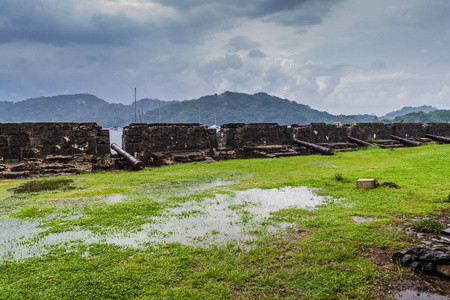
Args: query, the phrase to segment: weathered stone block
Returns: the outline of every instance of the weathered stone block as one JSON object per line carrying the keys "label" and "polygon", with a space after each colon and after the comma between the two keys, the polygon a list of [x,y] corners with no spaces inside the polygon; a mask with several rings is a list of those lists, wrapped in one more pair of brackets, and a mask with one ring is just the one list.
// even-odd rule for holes
{"label": "weathered stone block", "polygon": [[17,146],[22,147],[31,145],[29,140],[28,135],[24,134],[19,134],[17,135],[10,135],[9,138],[9,145],[12,146]]}
{"label": "weathered stone block", "polygon": [[376,186],[376,179],[358,179],[356,185],[357,189],[374,189]]}
{"label": "weathered stone block", "polygon": [[9,144],[8,140],[6,136],[0,136],[0,147],[7,147]]}
{"label": "weathered stone block", "polygon": [[3,148],[1,151],[2,155],[5,160],[11,160],[9,159],[20,160],[21,158],[21,152],[19,147],[6,147],[8,148]]}
{"label": "weathered stone block", "polygon": [[20,132],[19,124],[17,123],[2,123],[0,129],[1,127],[1,131],[0,134],[3,135],[12,135],[19,134]]}
{"label": "weathered stone block", "polygon": [[108,144],[98,144],[97,147],[97,155],[109,155],[110,153],[110,145]]}

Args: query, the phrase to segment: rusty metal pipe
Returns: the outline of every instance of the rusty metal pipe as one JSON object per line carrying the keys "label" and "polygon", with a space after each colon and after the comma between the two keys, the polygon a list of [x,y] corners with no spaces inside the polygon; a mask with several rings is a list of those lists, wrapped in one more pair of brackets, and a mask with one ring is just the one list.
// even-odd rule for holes
{"label": "rusty metal pipe", "polygon": [[334,155],[332,149],[314,144],[312,143],[302,141],[297,139],[293,139],[293,142],[297,144],[311,149],[322,154],[329,155]]}
{"label": "rusty metal pipe", "polygon": [[124,158],[131,167],[135,170],[140,170],[144,168],[144,163],[141,161],[135,158],[130,154],[114,143],[112,143],[111,146],[112,149],[117,152],[120,156]]}
{"label": "rusty metal pipe", "polygon": [[374,147],[378,147],[375,145],[370,143],[353,137],[349,136],[348,137],[349,141],[353,143],[357,144],[361,146]]}
{"label": "rusty metal pipe", "polygon": [[445,143],[450,143],[450,138],[441,136],[433,135],[429,134],[425,134],[425,137],[435,140]]}
{"label": "rusty metal pipe", "polygon": [[391,135],[391,137],[392,139],[400,141],[403,145],[414,147],[421,146],[421,143],[417,142],[404,138],[393,135]]}

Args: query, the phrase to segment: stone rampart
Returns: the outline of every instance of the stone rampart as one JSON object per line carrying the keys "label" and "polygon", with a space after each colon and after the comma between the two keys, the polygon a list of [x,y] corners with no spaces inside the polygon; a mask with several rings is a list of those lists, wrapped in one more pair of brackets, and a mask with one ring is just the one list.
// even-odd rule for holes
{"label": "stone rampart", "polygon": [[[431,141],[423,137],[428,134],[450,137],[450,123],[396,123],[392,124],[374,123],[361,123],[339,126],[333,124],[313,123],[306,125],[295,124],[290,127],[273,123],[254,123],[250,124],[232,123],[222,125],[219,132],[197,123],[157,123],[153,124],[133,123],[123,130],[123,149],[142,161],[147,165],[156,165],[195,161],[207,161],[213,159],[223,159],[261,157],[277,157],[309,154],[311,151],[293,144],[293,138],[307,142],[324,145],[333,149],[356,150],[355,145],[348,143],[348,136],[367,141],[373,141],[383,147],[401,147],[400,142],[391,140],[391,135],[427,142]],[[83,169],[108,168],[112,166],[110,152],[109,130],[104,130],[95,123],[0,123],[0,165],[26,162],[26,167],[35,164],[35,172],[57,172],[57,169],[73,165],[73,170],[79,170],[79,165],[84,164]],[[47,166],[52,162],[57,162],[61,165]]]}
{"label": "stone rampart", "polygon": [[353,125],[348,128],[347,134],[352,137],[362,140],[387,140],[391,139],[392,131],[392,124],[374,123],[358,123]]}
{"label": "stone rampart", "polygon": [[220,133],[223,138],[225,147],[231,149],[240,148],[250,146],[284,145],[292,145],[292,129],[287,126],[274,123],[253,123],[249,124],[237,123],[222,124]]}
{"label": "stone rampart", "polygon": [[450,123],[428,123],[424,125],[426,135],[427,134],[437,135],[439,136],[450,137]]}
{"label": "stone rampart", "polygon": [[332,124],[320,123],[310,123],[312,124],[306,125],[292,124],[293,137],[300,140],[312,143],[343,143],[348,142],[347,132],[349,125],[340,126]]}
{"label": "stone rampart", "polygon": [[409,139],[416,139],[423,138],[425,135],[425,128],[423,124],[421,123],[393,123],[392,126],[392,133],[393,135]]}
{"label": "stone rampart", "polygon": [[0,156],[6,161],[21,161],[25,159],[43,159],[49,156],[62,156],[81,155],[104,156],[109,156],[110,152],[109,147],[109,130],[104,130],[95,123],[0,123]]}
{"label": "stone rampart", "polygon": [[123,149],[141,160],[147,165],[152,165],[159,164],[154,161],[158,157],[162,157],[164,153],[173,152],[196,152],[201,151],[208,154],[213,148],[217,148],[217,139],[215,130],[209,130],[207,126],[196,123],[155,123],[151,124],[141,123],[133,123],[123,129]]}

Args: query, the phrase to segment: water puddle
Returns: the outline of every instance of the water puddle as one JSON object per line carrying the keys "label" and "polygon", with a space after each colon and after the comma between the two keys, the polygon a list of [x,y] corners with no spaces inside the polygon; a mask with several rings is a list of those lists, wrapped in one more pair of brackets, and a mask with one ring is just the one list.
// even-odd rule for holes
{"label": "water puddle", "polygon": [[91,239],[89,231],[69,231],[56,234],[51,234],[41,238],[38,238],[38,234],[44,231],[44,228],[39,228],[40,221],[29,221],[13,218],[8,219],[0,219],[0,262],[5,261],[18,260],[34,256],[38,256],[46,253],[46,246],[54,244],[58,244],[67,241],[82,240],[89,243],[95,242],[97,239],[93,237]]}
{"label": "water puddle", "polygon": [[[251,189],[243,191],[217,193],[215,197],[201,199],[195,198],[181,203],[175,204],[158,217],[150,217],[147,223],[137,230],[132,232],[120,232],[110,235],[95,235],[87,230],[70,231],[42,236],[38,235],[46,229],[38,227],[44,219],[30,221],[12,218],[6,218],[0,219],[0,261],[15,260],[32,256],[38,256],[47,252],[46,246],[70,242],[81,241],[88,243],[104,242],[135,247],[144,246],[148,243],[155,244],[177,242],[188,245],[202,245],[234,243],[246,245],[263,235],[276,232],[289,227],[294,228],[295,224],[283,223],[265,222],[272,214],[287,208],[297,208],[312,209],[316,206],[333,202],[333,198],[317,196],[312,190],[305,187],[287,187],[279,189]],[[127,196],[119,194],[106,197],[106,204],[111,205],[126,200]],[[217,181],[212,183],[208,183],[195,189],[208,189],[232,183]],[[86,216],[78,214],[66,217],[72,219],[82,218]],[[45,219],[51,218],[56,216],[50,216]]]}
{"label": "water puddle", "polygon": [[399,292],[395,295],[395,299],[400,300],[449,300],[450,298],[446,296],[442,296],[437,294],[426,292],[421,292],[413,290],[407,290]]}
{"label": "water puddle", "polygon": [[206,245],[214,243],[227,243],[232,242],[243,243],[256,238],[261,234],[273,232],[279,229],[294,226],[288,223],[274,224],[269,227],[262,224],[264,220],[281,209],[292,208],[312,208],[318,205],[329,203],[332,198],[318,196],[306,187],[287,187],[280,189],[251,189],[243,191],[237,191],[234,196],[221,194],[217,194],[215,198],[208,198],[201,201],[188,201],[170,209],[161,217],[154,217],[150,219],[150,223],[143,226],[139,232],[134,234],[110,236],[107,241],[119,245],[138,245],[142,243],[164,243],[177,242],[190,245]]}
{"label": "water puddle", "polygon": [[127,196],[120,194],[112,194],[114,195],[107,196],[104,200],[107,204],[111,205],[122,202],[128,198]]}

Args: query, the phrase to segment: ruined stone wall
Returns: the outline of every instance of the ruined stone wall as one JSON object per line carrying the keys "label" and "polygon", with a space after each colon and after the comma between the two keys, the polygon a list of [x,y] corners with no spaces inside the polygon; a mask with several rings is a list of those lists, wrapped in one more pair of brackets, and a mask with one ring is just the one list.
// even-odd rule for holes
{"label": "ruined stone wall", "polygon": [[154,156],[153,152],[183,152],[203,150],[209,151],[213,148],[217,148],[217,139],[215,130],[208,130],[207,126],[196,123],[155,123],[151,124],[139,123],[133,123],[123,129],[123,149],[133,155],[147,164],[151,164],[151,157]]}
{"label": "ruined stone wall", "polygon": [[450,137],[450,123],[429,123],[424,125],[426,135],[427,134],[437,135],[439,136]]}
{"label": "ruined stone wall", "polygon": [[223,136],[225,147],[230,149],[234,149],[249,146],[281,145],[292,145],[292,129],[284,125],[280,125],[276,123],[254,123],[250,124],[236,123],[222,124],[220,134]]}
{"label": "ruined stone wall", "polygon": [[79,155],[110,156],[109,143],[109,130],[104,130],[95,123],[28,123],[0,123],[0,156],[5,162],[12,161],[21,161],[25,159],[44,159],[48,156],[68,156]]}
{"label": "ruined stone wall", "polygon": [[409,139],[416,139],[423,138],[425,135],[425,128],[423,124],[421,123],[393,123],[392,126],[392,133],[393,135]]}
{"label": "ruined stone wall", "polygon": [[392,124],[374,123],[358,123],[354,125],[349,127],[347,132],[349,136],[359,139],[364,140],[387,140],[391,139],[392,131]]}
{"label": "ruined stone wall", "polygon": [[312,143],[343,143],[348,142],[347,134],[348,126],[349,125],[339,126],[333,124],[319,123],[312,123],[307,125],[292,124],[293,137],[300,140]]}

